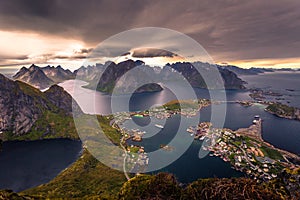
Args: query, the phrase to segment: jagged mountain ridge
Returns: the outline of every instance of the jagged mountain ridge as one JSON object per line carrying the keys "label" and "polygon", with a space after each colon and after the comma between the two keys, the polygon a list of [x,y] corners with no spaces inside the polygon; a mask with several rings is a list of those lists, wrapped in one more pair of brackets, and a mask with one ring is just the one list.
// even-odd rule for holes
{"label": "jagged mountain ridge", "polygon": [[68,69],[64,69],[59,65],[56,67],[48,65],[49,66],[43,67],[41,68],[43,72],[44,72],[46,76],[53,80],[54,82],[59,83],[57,82],[62,82],[69,79],[73,79],[75,78],[75,74]]}
{"label": "jagged mountain ridge", "polygon": [[33,64],[28,68],[23,67],[12,77],[16,80],[19,80],[29,84],[39,89],[43,90],[50,87],[50,86],[64,81],[70,79],[74,79],[75,75],[69,70],[67,70],[63,69],[60,65],[56,67],[50,66],[49,65],[45,67],[39,67]]}
{"label": "jagged mountain ridge", "polygon": [[[27,134],[33,134],[36,140],[41,137],[54,137],[57,135],[63,136],[64,133],[58,130],[58,125],[63,127],[63,123],[67,123],[64,125],[71,125],[65,129],[71,131],[73,125],[68,123],[72,121],[72,97],[62,88],[56,85],[52,86],[45,93],[23,82],[11,80],[0,74],[0,119],[0,139],[6,140],[13,139],[17,137],[26,137]],[[71,134],[76,134],[75,132],[73,133],[66,133],[67,138]],[[75,108],[80,110],[79,106],[75,104]]]}
{"label": "jagged mountain ridge", "polygon": [[220,68],[225,69],[226,69],[233,72],[238,75],[257,75],[261,73],[268,72],[273,72],[276,70],[272,69],[258,68],[251,67],[253,68],[246,69],[238,67],[233,65],[229,65],[221,66],[219,65]]}
{"label": "jagged mountain ridge", "polygon": [[[244,81],[238,77],[235,73],[229,70],[208,63],[196,62],[192,63],[186,62],[179,62],[167,65],[161,70],[160,75],[162,80],[167,81],[173,80],[174,82],[174,77],[179,77],[174,74],[179,72],[182,76],[186,78],[191,85],[192,86],[198,88],[208,88],[207,84],[204,78],[214,79],[214,85],[210,85],[211,89],[217,89],[221,88],[230,89],[244,89]],[[217,78],[218,76],[214,73],[219,73],[221,79]],[[205,75],[209,75],[212,77],[201,77]],[[178,72],[174,72],[173,69],[177,71]]]}
{"label": "jagged mountain ridge", "polygon": [[[119,93],[128,93],[135,87],[135,93],[161,91],[162,87],[158,83],[162,81],[167,82],[186,78],[193,87],[206,88],[206,84],[203,78],[198,72],[195,67],[202,70],[209,70],[213,68],[218,70],[223,80],[216,80],[216,88],[222,85],[227,89],[244,89],[244,82],[236,75],[254,74],[263,72],[263,70],[254,69],[248,70],[232,66],[220,66],[207,63],[197,62],[193,63],[185,62],[179,62],[171,64],[168,64],[160,70],[147,65],[142,61],[127,60],[116,64],[113,62],[107,62],[104,64],[96,64],[95,66],[81,67],[73,72],[64,69],[60,66],[54,67],[49,66],[43,67],[39,67],[35,65],[31,65],[29,69],[23,67],[13,78],[28,83],[40,89],[45,89],[56,83],[62,82],[66,80],[76,78],[87,82],[90,84],[86,87],[107,93],[112,93],[118,81],[120,81],[116,91]],[[152,83],[146,85],[141,87],[136,87],[144,80],[150,80]],[[124,77],[123,75],[135,69],[135,73]],[[175,70],[183,75],[183,77],[176,76],[174,70]]]}
{"label": "jagged mountain ridge", "polygon": [[[194,87],[202,88],[206,88],[205,82],[194,66],[196,66],[209,71],[211,66],[218,70],[223,80],[219,80],[215,87],[216,89],[217,87],[224,84],[225,89],[244,89],[244,82],[233,72],[227,69],[207,63],[203,63],[199,62],[195,63],[184,62],[180,62],[172,64],[168,64],[160,70],[146,65],[141,61],[126,60],[117,64],[113,62],[108,62],[103,65],[99,63],[95,66],[82,67],[75,71],[77,78],[89,82],[88,88],[97,90],[103,92],[111,93],[114,89],[115,84],[119,81],[121,81],[118,85],[125,87],[116,89],[122,93],[126,93],[126,91],[130,91],[129,87],[135,87],[139,81],[144,79],[151,80],[155,83],[174,81],[181,80],[183,77],[187,79],[190,84]],[[160,87],[154,87],[154,83],[144,88],[139,88],[135,92],[142,92],[161,91]],[[127,76],[124,78],[121,76],[135,68],[136,75]],[[178,76],[178,71],[182,76]],[[177,72],[174,72],[175,69]]]}
{"label": "jagged mountain ridge", "polygon": [[41,68],[35,65],[31,65],[28,69],[24,67],[22,67],[20,71],[15,75],[12,77],[16,80],[19,80],[34,86],[39,89],[45,89],[49,87],[54,84],[54,81],[47,77],[43,71],[42,72]]}

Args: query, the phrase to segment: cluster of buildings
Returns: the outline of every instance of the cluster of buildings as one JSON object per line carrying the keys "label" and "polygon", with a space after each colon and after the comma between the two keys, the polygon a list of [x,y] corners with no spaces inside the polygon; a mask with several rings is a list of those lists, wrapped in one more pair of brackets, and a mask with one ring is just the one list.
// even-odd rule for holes
{"label": "cluster of buildings", "polygon": [[[131,146],[127,148],[128,154],[126,161],[127,165],[130,166],[131,169],[128,171],[135,173],[143,173],[146,169],[149,163],[149,158],[146,152],[144,152],[143,148],[132,145],[133,146]],[[132,149],[134,149],[137,148],[139,149],[138,152],[132,152]]]}
{"label": "cluster of buildings", "polygon": [[192,126],[187,129],[187,133],[188,132],[192,135],[190,136],[194,136],[194,140],[195,139],[203,140],[208,133],[210,132],[210,127],[211,129],[212,125],[210,122],[201,122],[203,123],[199,123],[197,127],[194,127]]}
{"label": "cluster of buildings", "polygon": [[230,162],[235,169],[244,172],[251,177],[255,179],[264,180],[269,180],[273,178],[277,177],[277,172],[281,171],[283,167],[280,164],[281,161],[276,161],[266,156],[260,148],[261,144],[253,140],[248,137],[237,135],[233,132],[226,130],[217,132],[218,136],[218,139],[215,144],[208,147],[209,150],[213,152],[213,155],[221,157],[225,162]]}
{"label": "cluster of buildings", "polygon": [[199,136],[207,138],[208,145],[201,148],[212,152],[209,156],[218,156],[226,162],[230,162],[233,167],[237,170],[241,171],[254,178],[260,180],[269,180],[273,178],[277,177],[277,173],[281,171],[283,167],[280,160],[275,160],[268,157],[261,149],[262,144],[259,142],[248,137],[243,136],[236,133],[228,129],[221,129],[211,128],[211,123],[200,123],[197,129],[197,132],[195,136]]}

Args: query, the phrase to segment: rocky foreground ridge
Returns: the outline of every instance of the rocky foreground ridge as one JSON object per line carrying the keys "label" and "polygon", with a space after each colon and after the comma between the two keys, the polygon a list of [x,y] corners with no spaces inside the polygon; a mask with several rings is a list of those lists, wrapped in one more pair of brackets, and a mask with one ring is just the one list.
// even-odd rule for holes
{"label": "rocky foreground ridge", "polygon": [[[69,126],[72,121],[72,97],[62,88],[56,85],[50,87],[47,91],[43,92],[27,84],[20,81],[13,81],[0,74],[0,119],[0,139],[7,140],[19,137],[26,137],[28,134],[36,138],[53,136],[58,134],[62,134],[63,128],[62,124],[67,122],[65,130],[71,130],[73,126]],[[71,134],[75,137],[75,133],[66,132],[66,135]],[[78,105],[76,104],[75,108],[80,109]]]}

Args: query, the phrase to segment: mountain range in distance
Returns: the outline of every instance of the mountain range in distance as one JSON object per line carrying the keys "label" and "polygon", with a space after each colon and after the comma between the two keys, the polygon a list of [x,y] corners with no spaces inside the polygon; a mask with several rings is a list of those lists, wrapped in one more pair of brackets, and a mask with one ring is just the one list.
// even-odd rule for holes
{"label": "mountain range in distance", "polygon": [[[134,88],[136,93],[160,91],[164,89],[160,85],[155,83],[160,83],[182,79],[182,77],[178,78],[178,76],[174,70],[180,73],[190,83],[192,87],[199,88],[207,88],[203,77],[197,72],[196,68],[206,70],[213,66],[217,68],[223,80],[223,83],[217,83],[224,85],[225,89],[244,89],[245,82],[238,76],[251,75],[255,75],[266,72],[283,71],[296,71],[292,69],[275,69],[255,68],[245,69],[230,65],[213,65],[208,63],[196,62],[192,63],[186,62],[179,62],[165,65],[164,67],[151,67],[147,65],[142,61],[127,60],[117,64],[113,62],[107,62],[104,64],[97,64],[93,66],[81,67],[73,72],[67,69],[63,69],[60,65],[56,67],[52,66],[40,67],[33,64],[28,68],[22,67],[13,77],[13,79],[27,83],[41,90],[44,90],[55,84],[75,78],[88,82],[87,88],[110,94],[111,94],[113,90],[118,93],[130,93]],[[137,86],[144,80],[150,80],[152,83],[139,87]],[[135,68],[135,74],[130,74],[124,77],[123,75]],[[117,82],[119,82],[116,87],[115,88]]]}
{"label": "mountain range in distance", "polygon": [[45,67],[39,67],[33,64],[27,69],[26,67],[22,67],[13,77],[13,79],[22,81],[27,83],[39,89],[43,90],[50,87],[52,85],[62,82],[66,80],[73,79],[75,78],[75,74],[69,70],[67,69],[63,69],[60,65],[56,67],[50,66],[49,65]]}

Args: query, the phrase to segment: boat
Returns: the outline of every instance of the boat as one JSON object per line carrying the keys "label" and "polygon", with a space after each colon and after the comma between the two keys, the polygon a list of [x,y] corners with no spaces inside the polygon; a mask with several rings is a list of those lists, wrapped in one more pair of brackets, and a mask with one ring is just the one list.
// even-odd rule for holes
{"label": "boat", "polygon": [[194,130],[191,128],[187,128],[187,130],[186,131],[190,133],[194,133]]}
{"label": "boat", "polygon": [[205,139],[205,136],[203,136],[198,139],[201,140],[201,141]]}
{"label": "boat", "polygon": [[194,136],[194,134],[192,133],[189,135]]}
{"label": "boat", "polygon": [[156,127],[159,128],[163,129],[164,127],[163,126],[159,124],[155,124]]}

